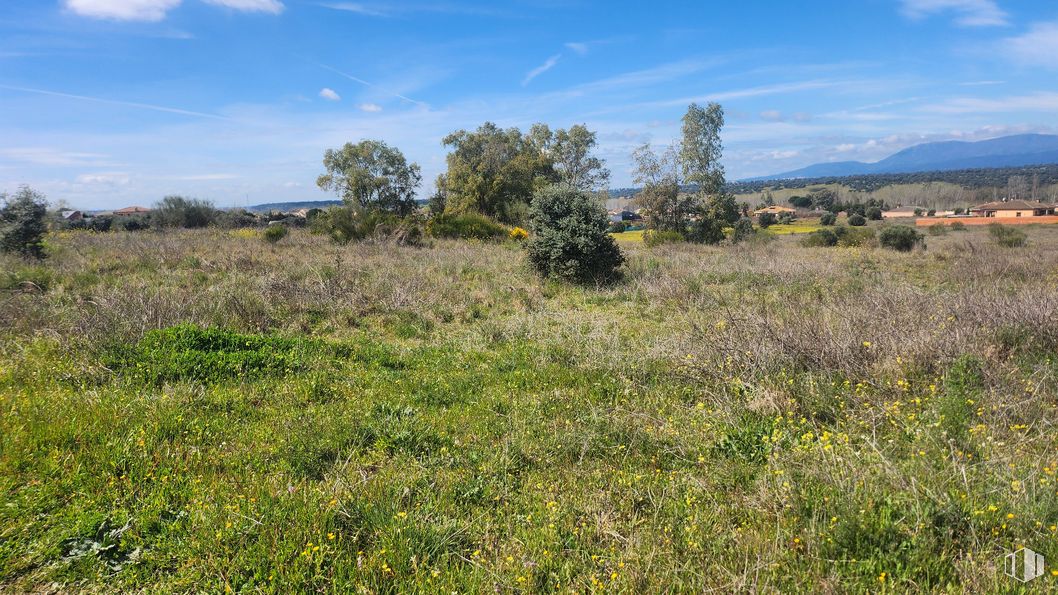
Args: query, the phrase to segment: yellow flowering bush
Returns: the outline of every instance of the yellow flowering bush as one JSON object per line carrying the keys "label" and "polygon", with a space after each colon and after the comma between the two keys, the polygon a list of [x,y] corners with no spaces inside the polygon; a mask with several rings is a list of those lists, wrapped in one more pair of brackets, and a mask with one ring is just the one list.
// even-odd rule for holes
{"label": "yellow flowering bush", "polygon": [[509,238],[513,240],[520,241],[527,239],[529,234],[526,230],[520,227],[513,227],[509,232]]}

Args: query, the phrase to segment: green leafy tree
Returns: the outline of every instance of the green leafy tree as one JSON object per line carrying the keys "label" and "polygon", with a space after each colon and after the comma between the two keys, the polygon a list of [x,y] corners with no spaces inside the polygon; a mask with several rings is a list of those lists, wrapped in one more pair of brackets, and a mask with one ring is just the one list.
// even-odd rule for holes
{"label": "green leafy tree", "polygon": [[739,243],[753,236],[756,232],[751,219],[747,217],[742,217],[734,224],[731,239],[733,243]]}
{"label": "green leafy tree", "polygon": [[761,228],[765,228],[769,227],[777,222],[776,214],[768,212],[763,212],[758,217],[758,223]]}
{"label": "green leafy tree", "polygon": [[421,182],[421,169],[416,163],[408,163],[405,157],[398,149],[378,140],[364,140],[355,144],[347,143],[339,149],[330,149],[325,152],[323,163],[327,173],[318,177],[317,184],[321,189],[333,191],[350,207],[357,210],[378,210],[403,216],[413,212],[416,208],[415,193]]}
{"label": "green leafy tree", "polygon": [[555,277],[578,283],[606,283],[618,279],[624,258],[609,231],[605,209],[597,198],[586,192],[562,186],[552,186],[535,193],[529,212],[529,225],[533,233],[526,245],[529,261],[540,274],[546,277]]}
{"label": "green leafy tree", "polygon": [[901,225],[891,225],[883,228],[878,236],[878,241],[881,246],[895,250],[905,252],[911,251],[915,246],[923,242],[924,236],[912,227]]}
{"label": "green leafy tree", "polygon": [[0,193],[0,250],[38,259],[44,258],[43,238],[46,231],[47,202],[45,196],[27,186],[23,186],[10,198],[6,193]]}
{"label": "green leafy tree", "polygon": [[671,146],[663,153],[659,155],[648,144],[644,144],[633,152],[634,167],[633,176],[635,182],[643,187],[635,200],[644,211],[648,228],[659,231],[669,231],[686,234],[687,219],[698,210],[699,206],[694,196],[680,193],[680,186],[682,181],[678,155]]}
{"label": "green leafy tree", "polygon": [[460,130],[445,137],[442,144],[452,149],[447,157],[446,188],[447,192],[446,211],[457,213],[477,212],[507,223],[520,223],[525,217],[529,201],[535,191],[559,181],[554,166],[541,147],[550,135],[546,128],[534,127],[538,135],[524,135],[516,128],[502,129],[487,121],[475,131]]}
{"label": "green leafy tree", "polygon": [[836,213],[828,212],[823,214],[820,218],[820,224],[824,226],[831,226],[835,225],[837,218]]}
{"label": "green leafy tree", "polygon": [[554,168],[562,183],[574,189],[588,191],[604,187],[609,181],[610,173],[602,160],[591,154],[597,143],[596,134],[583,125],[575,125],[566,130],[560,129],[555,132],[549,147],[548,154],[554,162]]}

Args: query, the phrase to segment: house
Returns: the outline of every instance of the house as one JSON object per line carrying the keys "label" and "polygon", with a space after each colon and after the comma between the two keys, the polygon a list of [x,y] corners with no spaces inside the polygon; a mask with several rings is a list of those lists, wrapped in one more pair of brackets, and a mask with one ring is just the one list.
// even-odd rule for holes
{"label": "house", "polygon": [[1054,216],[1056,212],[1056,206],[1038,202],[1033,202],[1022,200],[1011,200],[986,203],[970,209],[970,213],[974,216],[981,217],[1006,218],[1033,217]]}
{"label": "house", "polygon": [[615,209],[608,211],[609,222],[635,221],[642,218],[638,212],[633,212],[626,209]]}
{"label": "house", "polygon": [[754,211],[753,214],[757,216],[768,213],[776,215],[780,215],[786,213],[792,215],[796,213],[796,209],[790,207],[775,205],[770,205]]}
{"label": "house", "polygon": [[64,220],[69,221],[79,221],[83,219],[83,213],[80,211],[67,209],[59,212],[60,217]]}
{"label": "house", "polygon": [[139,215],[148,213],[152,210],[141,206],[130,206],[121,209],[115,210],[112,215],[119,216],[128,216]]}

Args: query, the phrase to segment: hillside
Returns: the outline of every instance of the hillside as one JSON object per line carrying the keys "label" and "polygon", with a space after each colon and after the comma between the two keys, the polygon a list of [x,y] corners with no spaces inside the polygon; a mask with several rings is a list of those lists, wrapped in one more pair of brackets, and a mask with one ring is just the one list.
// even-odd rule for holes
{"label": "hillside", "polygon": [[920,144],[900,151],[880,161],[872,163],[852,161],[821,163],[782,173],[747,179],[751,181],[878,174],[911,173],[927,171],[940,171],[997,167],[1014,167],[1058,163],[1058,135],[1024,134],[973,142],[951,141]]}

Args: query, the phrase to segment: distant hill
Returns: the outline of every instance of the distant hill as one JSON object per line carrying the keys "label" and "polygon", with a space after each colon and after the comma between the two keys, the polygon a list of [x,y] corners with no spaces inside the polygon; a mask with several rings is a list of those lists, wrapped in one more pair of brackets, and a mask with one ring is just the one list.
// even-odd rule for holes
{"label": "distant hill", "polygon": [[743,180],[747,182],[773,180],[809,178],[823,178],[878,174],[890,174],[994,168],[1005,168],[1058,163],[1058,135],[1024,134],[974,142],[951,141],[920,144],[903,150],[875,163],[853,161],[822,163],[783,173]]}
{"label": "distant hill", "polygon": [[309,209],[314,208],[325,208],[331,206],[342,205],[342,200],[323,200],[321,201],[301,201],[285,202],[267,203],[244,207],[246,211],[255,212],[263,212],[276,211],[287,212],[303,208]]}

